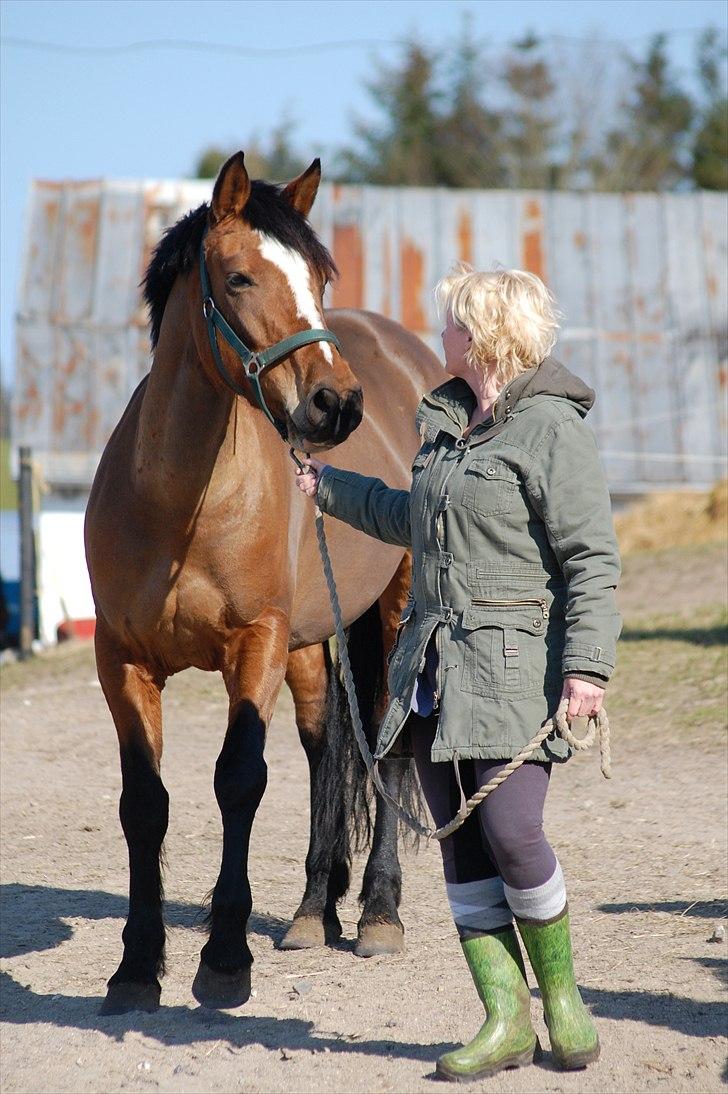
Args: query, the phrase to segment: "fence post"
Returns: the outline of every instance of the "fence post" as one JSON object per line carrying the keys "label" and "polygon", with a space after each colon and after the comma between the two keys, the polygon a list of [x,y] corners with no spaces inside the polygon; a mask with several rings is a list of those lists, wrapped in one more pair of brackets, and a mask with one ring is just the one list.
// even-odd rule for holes
{"label": "fence post", "polygon": [[20,659],[25,660],[32,655],[32,643],[35,636],[35,607],[36,585],[34,533],[32,452],[29,447],[21,446],[19,450],[19,483],[18,498],[20,529]]}

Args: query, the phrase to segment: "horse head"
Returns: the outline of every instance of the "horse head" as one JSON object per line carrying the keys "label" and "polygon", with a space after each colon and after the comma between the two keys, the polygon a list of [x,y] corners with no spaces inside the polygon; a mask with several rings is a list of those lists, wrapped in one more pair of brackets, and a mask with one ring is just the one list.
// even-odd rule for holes
{"label": "horse head", "polygon": [[[210,294],[209,309],[225,319],[223,327],[255,354],[260,354],[295,335],[324,330],[323,295],[328,282],[336,273],[335,264],[306,219],[315,199],[321,175],[318,158],[299,176],[283,187],[249,178],[241,151],[224,163],[215,184],[202,247]],[[258,373],[262,401],[288,443],[302,449],[328,448],[344,441],[362,420],[362,390],[332,336],[332,340],[314,340],[285,353]],[[217,338],[217,354],[205,335],[199,346],[201,359],[212,380],[219,383],[219,371],[238,389],[245,389],[245,373],[240,357],[223,338]],[[224,359],[223,369],[215,369],[215,357]]]}

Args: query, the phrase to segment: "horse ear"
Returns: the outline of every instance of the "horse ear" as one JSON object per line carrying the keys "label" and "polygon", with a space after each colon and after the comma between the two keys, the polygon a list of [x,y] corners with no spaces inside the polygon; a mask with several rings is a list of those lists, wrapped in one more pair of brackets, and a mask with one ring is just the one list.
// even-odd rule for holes
{"label": "horse ear", "polygon": [[219,173],[214,187],[211,205],[211,216],[214,224],[227,217],[236,217],[241,214],[247,203],[250,195],[251,185],[247,170],[244,164],[244,155],[243,151],[238,151],[226,161]]}
{"label": "horse ear", "polygon": [[321,166],[320,159],[316,158],[308,168],[299,176],[287,184],[283,191],[283,195],[286,199],[298,212],[307,217],[314,203],[321,178]]}

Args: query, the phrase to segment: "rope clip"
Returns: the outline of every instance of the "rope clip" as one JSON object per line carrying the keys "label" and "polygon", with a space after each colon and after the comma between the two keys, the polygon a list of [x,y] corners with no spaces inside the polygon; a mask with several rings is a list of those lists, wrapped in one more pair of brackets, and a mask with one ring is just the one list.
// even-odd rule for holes
{"label": "rope clip", "polygon": [[[298,457],[293,446],[289,446],[289,454],[291,458],[296,464],[301,471],[304,472],[304,465]],[[311,458],[310,457],[310,453],[304,453],[307,459]]]}

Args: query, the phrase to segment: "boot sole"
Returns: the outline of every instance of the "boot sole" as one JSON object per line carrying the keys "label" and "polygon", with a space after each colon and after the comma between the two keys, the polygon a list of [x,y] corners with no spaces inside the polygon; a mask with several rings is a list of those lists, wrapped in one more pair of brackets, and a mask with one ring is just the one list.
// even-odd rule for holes
{"label": "boot sole", "polygon": [[508,1058],[497,1064],[488,1065],[466,1075],[450,1072],[441,1066],[439,1060],[436,1064],[435,1073],[436,1078],[444,1081],[465,1083],[476,1081],[493,1076],[504,1070],[515,1069],[532,1064],[540,1054],[540,1045],[538,1040],[532,1048],[520,1054]]}
{"label": "boot sole", "polygon": [[562,1057],[554,1053],[554,1060],[558,1068],[565,1071],[576,1070],[582,1069],[599,1059],[600,1053],[600,1046],[598,1043],[595,1048],[584,1052],[574,1053],[566,1057]]}

